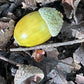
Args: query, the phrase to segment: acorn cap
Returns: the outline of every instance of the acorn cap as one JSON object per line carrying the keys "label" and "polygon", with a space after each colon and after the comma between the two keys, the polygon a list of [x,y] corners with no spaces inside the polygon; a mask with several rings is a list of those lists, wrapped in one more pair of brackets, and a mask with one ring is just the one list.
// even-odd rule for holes
{"label": "acorn cap", "polygon": [[47,25],[49,29],[49,31],[52,37],[53,37],[57,36],[61,29],[63,24],[63,15],[58,11],[54,8],[46,7],[42,8],[41,8],[38,10],[42,18],[43,18]]}
{"label": "acorn cap", "polygon": [[20,65],[18,70],[17,71],[15,75],[14,82],[14,84],[21,84],[27,79],[33,76],[35,76],[35,75],[40,77],[41,79],[37,82],[39,82],[44,78],[44,74],[42,70],[39,68],[34,66],[28,65]]}

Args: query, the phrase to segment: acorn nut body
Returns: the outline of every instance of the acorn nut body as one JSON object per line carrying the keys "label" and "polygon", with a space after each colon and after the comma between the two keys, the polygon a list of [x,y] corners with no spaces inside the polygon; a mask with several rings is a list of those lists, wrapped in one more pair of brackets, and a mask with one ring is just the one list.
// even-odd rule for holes
{"label": "acorn nut body", "polygon": [[44,8],[40,8],[39,10],[28,14],[23,17],[16,25],[14,32],[14,37],[17,43],[21,46],[30,47],[38,45],[45,42],[46,41],[52,37],[57,36],[61,29],[63,24],[63,19],[61,18],[63,18],[62,14],[55,9],[56,8],[45,7]]}

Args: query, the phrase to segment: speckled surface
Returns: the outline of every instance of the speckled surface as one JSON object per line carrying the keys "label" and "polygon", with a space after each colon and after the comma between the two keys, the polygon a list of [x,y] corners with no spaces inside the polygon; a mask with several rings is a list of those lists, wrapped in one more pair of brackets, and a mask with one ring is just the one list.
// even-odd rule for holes
{"label": "speckled surface", "polygon": [[44,75],[41,69],[40,68],[28,65],[22,65],[20,66],[19,67],[19,68],[16,73],[14,81],[14,84],[22,84],[23,81],[32,76],[39,74],[40,74],[43,80],[44,76]]}
{"label": "speckled surface", "polygon": [[61,29],[63,24],[63,17],[61,13],[54,8],[44,7],[45,8],[41,8],[38,10],[40,14],[46,23],[49,29],[50,34],[51,32],[52,37],[57,36]]}

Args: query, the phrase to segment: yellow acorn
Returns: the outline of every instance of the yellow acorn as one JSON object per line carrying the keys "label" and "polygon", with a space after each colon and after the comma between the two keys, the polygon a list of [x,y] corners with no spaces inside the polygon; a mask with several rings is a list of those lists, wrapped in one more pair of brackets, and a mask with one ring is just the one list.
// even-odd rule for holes
{"label": "yellow acorn", "polygon": [[14,32],[14,37],[17,43],[21,46],[30,47],[35,46],[41,44],[45,42],[52,37],[53,37],[57,36],[61,29],[63,24],[63,17],[61,13],[54,8],[46,7],[42,8],[39,9],[39,10],[28,14],[23,17],[16,25]]}

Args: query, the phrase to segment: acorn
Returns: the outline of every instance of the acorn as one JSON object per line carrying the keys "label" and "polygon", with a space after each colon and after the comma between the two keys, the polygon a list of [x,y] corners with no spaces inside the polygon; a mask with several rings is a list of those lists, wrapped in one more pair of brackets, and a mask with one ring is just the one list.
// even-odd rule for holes
{"label": "acorn", "polygon": [[43,43],[50,39],[52,37],[53,37],[57,36],[61,29],[63,24],[63,15],[58,11],[54,8],[46,7],[42,7],[44,8],[41,8],[37,11],[32,12],[26,15],[16,24],[14,32],[14,37],[16,42],[21,46],[30,47],[38,45]]}

